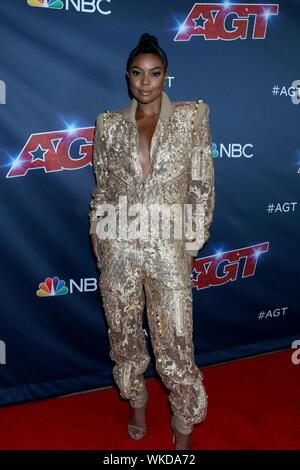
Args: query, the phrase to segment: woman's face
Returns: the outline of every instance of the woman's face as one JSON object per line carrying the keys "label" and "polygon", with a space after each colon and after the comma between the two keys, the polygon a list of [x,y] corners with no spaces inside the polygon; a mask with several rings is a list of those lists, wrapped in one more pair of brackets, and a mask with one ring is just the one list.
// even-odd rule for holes
{"label": "woman's face", "polygon": [[139,53],[132,62],[128,71],[126,72],[129,79],[129,83],[130,89],[135,99],[143,104],[150,103],[160,95],[163,89],[165,79],[167,76],[167,71],[164,70],[164,66],[160,59],[157,55],[150,53]]}

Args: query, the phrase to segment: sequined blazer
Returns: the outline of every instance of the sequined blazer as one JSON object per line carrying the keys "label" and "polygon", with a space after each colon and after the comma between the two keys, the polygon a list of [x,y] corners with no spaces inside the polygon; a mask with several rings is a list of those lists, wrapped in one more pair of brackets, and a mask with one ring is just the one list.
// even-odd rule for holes
{"label": "sequined blazer", "polygon": [[[203,212],[191,211],[193,232],[183,229],[183,234],[186,251],[195,256],[209,238],[215,203],[214,172],[209,121],[209,106],[201,100],[182,102],[171,102],[167,94],[162,91],[161,112],[151,141],[150,152],[151,172],[144,178],[138,153],[139,145],[139,137],[135,117],[138,102],[134,97],[128,107],[115,111],[106,111],[98,116],[95,131],[93,149],[93,166],[96,179],[96,185],[92,192],[89,215],[90,223],[90,233],[96,233],[96,227],[100,218],[98,209],[101,204],[106,203],[117,205],[120,196],[127,196],[128,204],[145,203],[163,203],[169,205],[177,203],[195,208],[198,203]],[[203,225],[202,237],[195,240],[196,217],[202,218],[199,222]]]}

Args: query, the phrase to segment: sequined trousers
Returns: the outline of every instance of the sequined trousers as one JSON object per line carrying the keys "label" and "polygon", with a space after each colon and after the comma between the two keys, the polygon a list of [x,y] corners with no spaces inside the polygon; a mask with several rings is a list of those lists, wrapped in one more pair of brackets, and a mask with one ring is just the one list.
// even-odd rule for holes
{"label": "sequined trousers", "polygon": [[143,398],[145,391],[144,373],[150,360],[146,345],[142,322],[145,302],[152,347],[155,355],[156,369],[166,387],[170,390],[169,399],[172,411],[184,427],[190,427],[204,420],[207,410],[207,395],[202,381],[203,375],[195,364],[192,334],[193,328],[192,321],[192,282],[184,242],[177,240],[170,242],[161,239],[153,240],[116,240],[101,240],[99,245],[101,259],[99,267],[100,271],[99,285],[108,327],[108,333],[110,345],[110,357],[116,363],[113,369],[113,376],[123,398],[129,400],[132,404]]}

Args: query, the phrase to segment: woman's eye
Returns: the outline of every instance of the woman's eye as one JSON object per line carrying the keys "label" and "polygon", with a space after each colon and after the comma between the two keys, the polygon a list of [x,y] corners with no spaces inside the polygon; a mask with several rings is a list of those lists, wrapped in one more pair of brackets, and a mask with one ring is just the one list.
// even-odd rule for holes
{"label": "woman's eye", "polygon": [[132,70],[132,74],[135,76],[138,76],[140,72],[136,70],[135,70],[133,72]]}
{"label": "woman's eye", "polygon": [[158,72],[153,72],[153,75],[157,77],[161,75],[161,72],[157,71]]}

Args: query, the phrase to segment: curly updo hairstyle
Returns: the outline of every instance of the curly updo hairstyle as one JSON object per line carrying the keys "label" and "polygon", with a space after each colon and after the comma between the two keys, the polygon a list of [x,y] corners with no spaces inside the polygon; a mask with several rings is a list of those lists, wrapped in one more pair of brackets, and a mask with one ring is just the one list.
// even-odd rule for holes
{"label": "curly updo hairstyle", "polygon": [[127,62],[126,71],[128,71],[133,61],[138,54],[145,53],[150,53],[154,54],[159,57],[161,61],[164,66],[164,70],[166,71],[168,65],[168,61],[167,56],[164,50],[159,46],[158,39],[154,36],[147,33],[143,33],[140,38],[138,45],[130,52]]}

